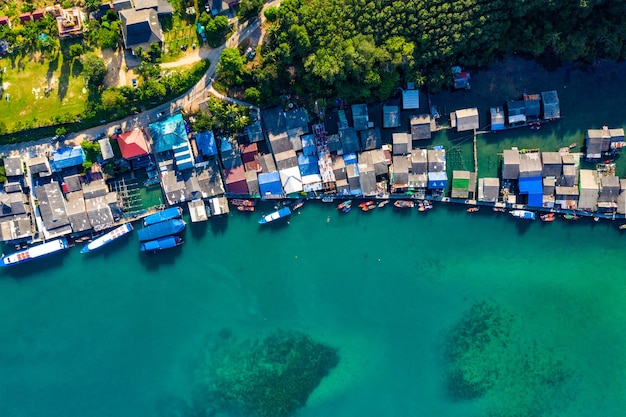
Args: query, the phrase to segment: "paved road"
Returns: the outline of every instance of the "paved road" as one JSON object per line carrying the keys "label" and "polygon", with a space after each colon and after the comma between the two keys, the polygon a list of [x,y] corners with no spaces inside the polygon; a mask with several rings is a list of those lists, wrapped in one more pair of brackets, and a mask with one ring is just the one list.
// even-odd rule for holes
{"label": "paved road", "polygon": [[[222,51],[227,47],[235,47],[261,25],[265,18],[261,11],[261,18],[246,22],[238,27],[236,32],[221,47],[213,49],[206,49],[200,48],[197,55],[193,55],[189,58],[185,57],[178,61],[161,65],[165,68],[171,68],[195,62],[204,59],[209,59],[211,64],[203,76],[195,86],[182,96],[162,105],[135,115],[76,133],[68,134],[63,146],[73,146],[78,145],[83,141],[93,139],[99,133],[105,132],[109,135],[113,135],[115,127],[120,127],[126,131],[138,127],[146,126],[157,120],[156,115],[160,112],[164,112],[169,115],[181,110],[189,109],[207,99],[209,93],[220,98],[255,109],[253,105],[220,94],[212,86],[213,80]],[[31,142],[0,146],[0,157],[20,154],[32,157],[53,151],[58,145],[52,145],[49,137],[40,140]],[[280,4],[280,0],[273,0],[264,5],[263,10]],[[238,23],[236,18],[230,21]]]}

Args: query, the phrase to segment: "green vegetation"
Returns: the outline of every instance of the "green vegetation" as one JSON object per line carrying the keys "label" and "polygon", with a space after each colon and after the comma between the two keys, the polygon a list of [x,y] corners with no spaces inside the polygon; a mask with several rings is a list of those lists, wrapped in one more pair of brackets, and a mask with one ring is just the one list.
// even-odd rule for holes
{"label": "green vegetation", "polygon": [[592,0],[583,2],[530,0],[522,2],[510,2],[503,0],[463,0],[443,1],[409,0],[401,2],[389,0],[285,0],[280,5],[275,22],[269,26],[267,40],[262,47],[262,67],[243,81],[250,84],[257,83],[265,101],[284,93],[307,93],[311,95],[337,96],[350,100],[375,101],[388,98],[401,81],[413,81],[435,92],[451,84],[450,67],[457,64],[467,67],[486,67],[495,59],[515,52],[533,57],[548,65],[577,61],[591,64],[602,58],[626,59],[626,45],[621,23],[615,16],[622,16],[626,11],[626,3],[603,0]]}
{"label": "green vegetation", "polygon": [[231,134],[241,132],[243,128],[251,123],[249,115],[249,108],[215,98],[211,98],[208,103],[208,108],[206,112],[200,111],[193,116],[195,120],[192,124],[194,131],[202,131],[213,130],[217,133]]}
{"label": "green vegetation", "polygon": [[248,19],[253,17],[258,16],[262,9],[263,5],[263,0],[241,0],[237,14],[241,19]]}
{"label": "green vegetation", "polygon": [[195,416],[208,416],[219,410],[234,409],[245,416],[256,417],[291,417],[297,410],[305,405],[309,396],[339,362],[339,357],[336,349],[314,341],[309,336],[295,332],[277,332],[260,341],[254,340],[236,341],[231,337],[223,341],[221,345],[207,353],[205,363],[198,371],[198,394],[195,405]]}
{"label": "green vegetation", "polygon": [[87,24],[87,30],[85,34],[85,37],[89,45],[95,48],[106,49],[115,49],[118,45],[118,43],[121,38],[121,22],[116,11],[111,9],[102,17],[101,21],[89,21]]}
{"label": "green vegetation", "polygon": [[227,17],[220,15],[213,18],[206,12],[202,12],[199,18],[199,23],[205,26],[207,42],[209,46],[214,48],[220,46],[226,41],[225,37],[229,29],[229,23]]}
{"label": "green vegetation", "polygon": [[472,400],[484,397],[488,400],[494,400],[490,415],[523,416],[532,416],[553,415],[559,415],[559,407],[567,404],[567,396],[572,394],[573,373],[556,349],[534,339],[527,329],[509,312],[490,300],[474,304],[453,328],[449,334],[445,352],[445,356],[448,366],[448,392],[451,398],[458,400]]}

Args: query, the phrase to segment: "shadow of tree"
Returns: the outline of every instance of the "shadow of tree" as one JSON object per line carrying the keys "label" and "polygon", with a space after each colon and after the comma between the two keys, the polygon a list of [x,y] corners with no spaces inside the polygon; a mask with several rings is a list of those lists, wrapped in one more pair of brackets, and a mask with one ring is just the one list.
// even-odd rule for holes
{"label": "shadow of tree", "polygon": [[75,59],[71,66],[71,76],[76,78],[79,77],[83,70],[83,66],[81,61],[77,59],[76,61]]}
{"label": "shadow of tree", "polygon": [[68,55],[63,50],[63,55],[62,60],[61,69],[58,82],[58,90],[57,94],[61,102],[64,99],[67,93],[69,86],[69,80],[71,68],[70,67],[70,60]]}
{"label": "shadow of tree", "polygon": [[55,72],[57,71],[59,63],[59,54],[57,54],[54,59],[50,60],[48,63],[48,68],[46,74],[46,81],[49,86],[50,84]]}

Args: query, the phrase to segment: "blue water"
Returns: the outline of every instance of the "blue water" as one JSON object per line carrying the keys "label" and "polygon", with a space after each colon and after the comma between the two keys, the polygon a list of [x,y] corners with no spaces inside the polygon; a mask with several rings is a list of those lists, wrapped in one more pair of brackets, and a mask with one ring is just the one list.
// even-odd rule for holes
{"label": "blue water", "polygon": [[470,215],[460,208],[438,205],[429,213],[399,211],[390,206],[367,214],[356,211],[341,216],[331,205],[309,203],[286,224],[261,228],[256,223],[259,213],[249,216],[239,213],[186,230],[186,245],[155,257],[139,253],[136,235],[90,255],[81,255],[78,249],[43,262],[1,271],[0,288],[0,416],[157,416],[173,398],[189,399],[197,361],[208,341],[223,328],[240,337],[259,337],[275,329],[298,330],[339,349],[341,363],[320,385],[299,415],[307,417],[404,415],[477,416],[524,393],[524,388],[472,402],[452,401],[446,393],[443,347],[451,327],[475,301],[490,299],[512,312],[525,331],[513,336],[521,344],[533,342],[557,352],[574,372],[561,396],[549,400],[558,404],[559,416],[621,415],[625,407],[626,281],[622,267],[623,237],[614,223],[560,220],[550,224],[520,221],[506,214],[481,212]]}

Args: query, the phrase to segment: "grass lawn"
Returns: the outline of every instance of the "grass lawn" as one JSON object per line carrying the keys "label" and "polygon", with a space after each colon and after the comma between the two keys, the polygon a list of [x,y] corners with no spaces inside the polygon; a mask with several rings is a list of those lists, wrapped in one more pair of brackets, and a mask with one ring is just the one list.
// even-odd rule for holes
{"label": "grass lawn", "polygon": [[[2,100],[0,100],[0,125],[4,125],[9,132],[29,127],[35,127],[49,125],[52,120],[61,121],[69,121],[84,110],[87,99],[87,91],[84,87],[83,80],[80,74],[81,64],[77,62],[71,63],[69,58],[65,58],[60,52],[53,61],[46,61],[40,53],[31,53],[21,56],[13,56],[0,59],[0,70],[7,69],[1,75],[0,79],[3,87]],[[9,101],[5,100],[8,93],[10,97]]]}
{"label": "grass lawn", "polygon": [[185,44],[190,52],[194,43],[199,47],[201,43],[196,33],[195,25],[191,19],[182,19],[175,13],[172,17],[161,18],[164,32],[164,42],[167,52],[162,57],[162,62],[171,62],[176,60],[185,54],[180,48]]}

